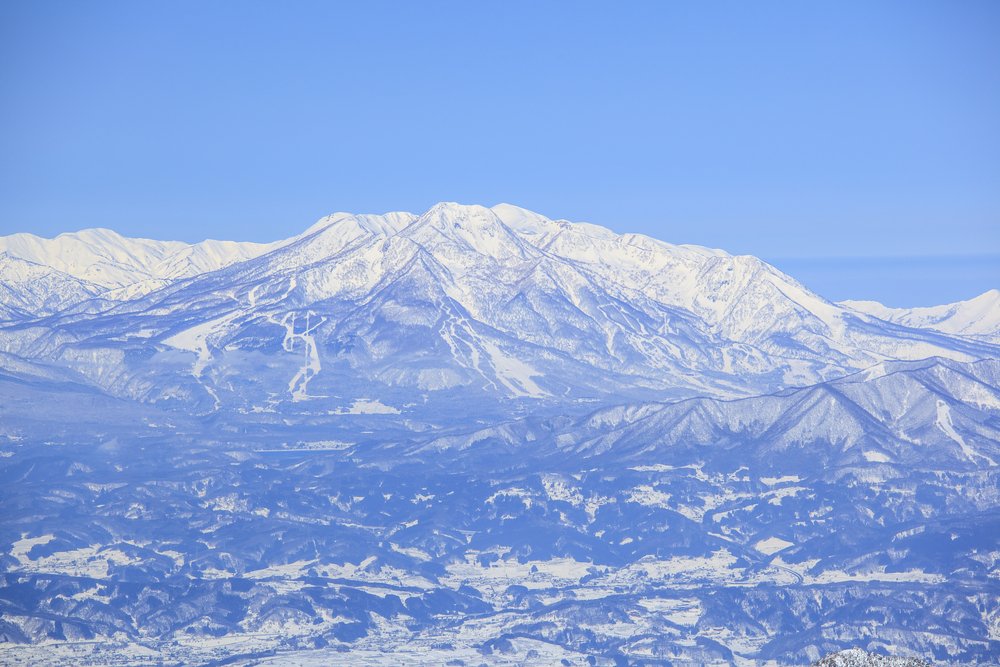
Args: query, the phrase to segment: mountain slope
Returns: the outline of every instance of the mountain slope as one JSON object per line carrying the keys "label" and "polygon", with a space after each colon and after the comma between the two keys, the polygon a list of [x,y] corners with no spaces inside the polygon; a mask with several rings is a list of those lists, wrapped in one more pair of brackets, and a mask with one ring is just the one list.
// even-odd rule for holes
{"label": "mountain slope", "polygon": [[[182,242],[129,238],[107,229],[89,229],[60,235],[50,240],[26,233],[21,233],[0,237],[0,254],[50,268],[100,290],[104,299],[116,301],[130,299],[157,289],[173,281],[212,271],[254,257],[271,249],[274,244],[208,240],[192,244]],[[48,283],[46,298],[65,307],[79,302],[95,294],[83,295],[69,287],[60,293],[60,285]],[[55,312],[50,307],[28,312],[32,315],[46,315]],[[34,291],[39,294],[43,289],[40,285]]]}
{"label": "mountain slope", "polygon": [[78,232],[61,234],[53,239],[40,238],[32,234],[22,233],[0,238],[0,249],[16,257],[48,266],[78,278],[106,288],[122,287],[143,278],[152,277],[150,268],[170,255],[183,249],[187,243],[127,238],[110,229],[89,229]]}
{"label": "mountain slope", "polygon": [[[401,403],[417,404],[461,390],[486,400],[527,399],[550,401],[658,397],[750,395],[832,379],[883,361],[944,357],[963,361],[1000,356],[1000,349],[983,341],[897,325],[828,302],[760,260],[692,246],[675,246],[635,234],[620,235],[593,225],[553,220],[506,204],[490,208],[441,203],[422,214],[332,215],[256,257],[186,279],[175,279],[150,292],[134,294],[97,312],[81,308],[48,320],[0,329],[0,349],[70,367],[115,395],[149,402],[171,397],[201,410],[340,410],[370,396],[395,395]],[[209,266],[187,257],[181,265],[197,272]]]}
{"label": "mountain slope", "polygon": [[966,364],[940,359],[917,362],[896,362],[815,386],[783,390],[773,394],[730,400],[701,397],[666,403],[647,403],[605,407],[577,420],[540,421],[531,418],[430,440],[416,451],[457,450],[478,456],[496,447],[513,451],[528,445],[537,454],[550,450],[577,457],[601,457],[620,465],[624,462],[687,465],[699,461],[708,466],[727,465],[736,459],[748,465],[814,474],[822,469],[835,478],[838,469],[856,467],[892,467],[971,471],[1000,467],[1000,361],[988,360]]}
{"label": "mountain slope", "polygon": [[950,334],[979,337],[995,343],[1000,341],[1000,290],[992,289],[972,299],[933,307],[903,308],[891,308],[874,301],[845,301],[840,304],[855,311],[866,313],[884,320],[916,328],[932,329]]}
{"label": "mountain slope", "polygon": [[5,252],[0,252],[0,320],[27,319],[33,316],[53,314],[82,301],[92,298],[104,292],[103,288],[47,266],[15,257]]}
{"label": "mountain slope", "polygon": [[547,218],[517,207],[440,204],[422,214],[332,215],[262,253],[221,267],[241,251],[226,244],[176,248],[95,237],[88,256],[125,276],[121,284],[92,284],[59,269],[8,256],[0,339],[0,642],[12,663],[121,664],[420,662],[439,664],[801,664],[853,647],[969,665],[997,664],[1000,573],[1000,348],[979,337],[908,326],[829,302],[760,260]]}

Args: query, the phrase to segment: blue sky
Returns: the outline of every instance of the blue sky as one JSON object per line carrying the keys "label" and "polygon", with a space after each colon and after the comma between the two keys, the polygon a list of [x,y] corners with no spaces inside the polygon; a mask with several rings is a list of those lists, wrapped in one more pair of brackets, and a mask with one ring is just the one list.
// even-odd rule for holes
{"label": "blue sky", "polygon": [[328,211],[420,210],[440,200],[490,204],[505,201],[566,218],[764,257],[830,298],[872,298],[903,307],[967,298],[1000,284],[1000,3],[990,1],[553,3],[335,2],[60,2],[31,0],[0,3],[0,234],[27,230],[44,236],[95,225],[156,238],[272,240],[298,232]]}

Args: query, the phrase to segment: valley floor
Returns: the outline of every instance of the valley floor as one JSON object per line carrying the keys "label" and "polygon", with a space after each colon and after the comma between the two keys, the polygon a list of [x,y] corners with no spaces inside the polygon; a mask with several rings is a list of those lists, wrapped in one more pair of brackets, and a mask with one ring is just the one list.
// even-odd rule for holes
{"label": "valley floor", "polygon": [[850,647],[961,664],[988,664],[1000,657],[1000,551],[996,472],[896,471],[882,464],[813,475],[749,468],[711,460],[599,467],[565,458],[509,459],[506,467],[432,453],[393,465],[398,452],[347,448],[286,450],[162,442],[130,445],[14,444],[0,463],[3,552],[0,584],[0,664],[455,664],[606,664],[803,665]]}

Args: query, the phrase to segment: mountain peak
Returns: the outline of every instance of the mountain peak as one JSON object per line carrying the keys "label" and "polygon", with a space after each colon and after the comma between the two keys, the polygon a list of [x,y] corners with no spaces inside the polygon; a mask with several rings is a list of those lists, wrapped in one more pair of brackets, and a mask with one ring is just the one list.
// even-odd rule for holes
{"label": "mountain peak", "polygon": [[450,246],[472,251],[495,258],[523,257],[530,253],[529,246],[489,208],[479,205],[464,205],[451,202],[442,202],[433,206],[402,232],[407,237],[428,249],[440,247],[443,242]]}
{"label": "mountain peak", "polygon": [[898,308],[888,307],[876,301],[844,301],[839,304],[850,309],[868,314],[883,320],[911,327],[932,329],[950,334],[979,336],[994,342],[1000,342],[1000,289],[991,289],[981,294],[966,300],[936,306],[909,308]]}
{"label": "mountain peak", "polygon": [[967,303],[1000,303],[1000,289],[995,288],[986,291],[979,295],[968,300]]}
{"label": "mountain peak", "polygon": [[354,214],[346,212],[338,212],[325,216],[291,240],[303,238],[321,231],[330,230],[352,225],[366,232],[381,236],[392,236],[411,224],[417,217],[413,213],[400,211],[381,214]]}
{"label": "mountain peak", "polygon": [[456,224],[471,224],[475,225],[490,224],[500,220],[490,208],[476,204],[462,204],[454,202],[439,202],[431,207],[420,216],[421,221],[425,219],[450,222]]}

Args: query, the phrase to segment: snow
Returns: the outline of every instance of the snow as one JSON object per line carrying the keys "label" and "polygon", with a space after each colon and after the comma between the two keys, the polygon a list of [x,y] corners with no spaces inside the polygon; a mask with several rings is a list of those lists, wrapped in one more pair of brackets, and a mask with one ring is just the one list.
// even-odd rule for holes
{"label": "snow", "polygon": [[594,585],[618,586],[633,583],[638,579],[656,582],[734,582],[742,577],[742,569],[734,567],[738,559],[727,549],[721,548],[706,556],[677,556],[666,558],[647,556],[616,570],[611,571],[594,580]]}
{"label": "snow", "polygon": [[868,652],[858,648],[852,648],[828,656],[814,663],[818,667],[927,667],[930,663],[920,658],[910,658],[898,656],[889,656]]}
{"label": "snow", "polygon": [[805,487],[797,486],[789,486],[771,490],[761,495],[762,497],[767,498],[769,504],[779,506],[781,505],[784,498],[797,496],[800,493],[809,490]]}
{"label": "snow", "polygon": [[1000,289],[991,289],[978,296],[968,300],[936,306],[911,308],[891,308],[874,301],[844,301],[839,305],[888,321],[910,327],[932,329],[950,334],[987,337],[996,340],[1000,339]]}
{"label": "snow", "polygon": [[994,467],[998,464],[987,456],[977,453],[961,435],[956,431],[952,422],[951,412],[951,408],[945,401],[938,399],[936,403],[937,411],[936,424],[938,428],[959,445],[965,457],[971,462],[975,463],[977,459],[981,459],[987,462],[990,467]]}
{"label": "snow", "polygon": [[77,303],[98,297],[106,297],[106,292],[101,286],[82,280],[48,266],[18,258],[5,252],[0,252],[0,319],[17,319],[17,314],[32,315],[45,315],[58,312]]}
{"label": "snow", "polygon": [[703,612],[701,601],[696,598],[647,598],[640,598],[637,602],[643,608],[660,616],[671,622],[683,626],[694,626],[701,617]]}
{"label": "snow", "polygon": [[[275,314],[271,313],[267,314],[268,321],[281,326],[286,330],[282,342],[282,348],[287,352],[295,352],[296,342],[302,342],[303,358],[302,366],[289,382],[287,388],[294,402],[310,399],[308,392],[308,384],[320,371],[322,366],[317,344],[313,334],[327,319],[320,317],[313,319],[315,314],[309,310],[304,316],[304,324],[301,331],[296,331],[296,323],[299,318],[298,313],[288,312],[279,320]],[[295,282],[291,281],[286,294],[291,292],[295,287]]]}
{"label": "snow", "polygon": [[764,554],[769,555],[776,553],[794,545],[794,543],[777,537],[769,537],[755,543],[754,548]]}
{"label": "snow", "polygon": [[293,579],[305,576],[310,567],[315,566],[315,561],[300,560],[280,565],[276,565],[245,572],[244,577],[251,579],[269,579],[273,578],[286,579]]}
{"label": "snow", "polygon": [[235,314],[216,318],[194,326],[177,333],[163,340],[164,344],[174,348],[196,353],[196,359],[190,372],[195,378],[200,378],[204,370],[212,360],[212,354],[208,346],[208,336],[218,334],[225,326],[236,318]]}
{"label": "snow", "polygon": [[760,482],[768,486],[774,486],[789,483],[796,483],[802,481],[802,478],[796,475],[784,475],[786,476],[774,477],[762,477]]}
{"label": "snow", "polygon": [[116,547],[97,544],[79,548],[59,551],[32,560],[27,554],[35,544],[46,544],[54,539],[54,535],[45,535],[37,538],[23,538],[14,544],[11,555],[18,559],[22,571],[57,574],[66,576],[85,577],[101,579],[108,577],[111,566],[132,564],[137,560]]}
{"label": "snow", "polygon": [[463,583],[469,583],[481,591],[492,584],[503,583],[507,585],[518,584],[530,589],[543,589],[555,586],[575,585],[592,571],[593,564],[568,558],[557,558],[546,560],[531,560],[521,563],[515,560],[501,558],[484,567],[477,562],[477,554],[470,552],[462,562],[452,563],[447,566],[447,575],[440,580],[456,588]]}
{"label": "snow", "polygon": [[[430,283],[458,303],[459,310],[439,299],[446,324],[439,333],[452,356],[418,369],[394,369],[379,376],[393,384],[415,384],[427,390],[451,389],[468,381],[465,368],[482,375],[500,391],[518,398],[551,398],[550,387],[566,385],[566,378],[549,378],[551,360],[572,358],[595,369],[588,381],[599,384],[600,373],[666,389],[730,397],[773,390],[782,385],[806,385],[889,359],[974,358],[969,352],[939,335],[898,335],[898,330],[842,305],[830,303],[758,259],[694,246],[674,245],[636,234],[619,234],[595,225],[557,220],[508,204],[485,207],[442,202],[421,215],[397,212],[378,215],[339,213],[326,217],[301,234],[265,245],[212,240],[197,244],[125,238],[108,230],[93,230],[46,240],[28,235],[5,236],[4,247],[32,257],[73,279],[107,268],[102,281],[91,284],[103,299],[126,300],[137,307],[135,331],[120,332],[124,340],[155,328],[157,320],[174,316],[190,322],[184,306],[171,304],[160,311],[147,296],[172,291],[182,278],[204,275],[173,296],[226,302],[214,315],[253,321],[248,315],[266,301],[270,321],[286,328],[283,346],[304,355],[286,390],[294,403],[313,398],[309,386],[324,365],[326,337],[334,334],[315,329],[327,315],[318,304],[329,299],[351,300],[363,309],[377,293],[409,279],[408,268],[420,262]],[[165,342],[196,354],[192,373],[214,397],[220,392],[201,376],[213,361],[210,344],[214,333],[194,327],[174,334]],[[432,314],[414,304],[395,300],[366,315],[415,325]],[[86,285],[46,287],[43,299],[54,298],[50,310],[59,311],[93,297]],[[39,304],[5,303],[0,289],[0,317],[16,318],[41,312]],[[963,314],[966,325],[989,317],[995,295],[986,294]],[[530,294],[544,294],[529,317],[497,307]],[[557,330],[549,325],[565,315],[552,304],[571,303],[581,321]],[[294,298],[299,311],[275,306]],[[535,346],[530,359],[523,353],[525,341]],[[663,323],[636,327],[637,318]],[[693,326],[676,327],[690,316]],[[826,350],[839,351],[835,364]],[[637,310],[628,316],[620,303]],[[283,297],[274,288],[287,283]],[[373,331],[361,342],[372,345]]]}
{"label": "snow", "polygon": [[507,497],[517,498],[521,500],[527,509],[531,509],[535,501],[531,492],[525,489],[513,487],[499,490],[486,499],[487,504],[495,503],[496,499]]}
{"label": "snow", "polygon": [[485,664],[484,657],[488,659],[489,664],[499,667],[548,667],[561,664],[562,660],[573,661],[569,664],[585,664],[586,656],[554,643],[519,637],[511,638],[508,652],[484,656],[479,648],[482,642],[453,636],[449,634],[438,638],[436,642],[427,640],[417,643],[402,641],[388,637],[380,637],[369,645],[353,649],[347,654],[335,649],[314,650],[289,652],[254,660],[254,664],[263,667],[326,667],[330,665],[345,664],[345,655],[349,655],[348,663],[362,667],[405,665],[474,665]]}
{"label": "snow", "polygon": [[782,560],[781,556],[777,556],[771,561],[773,566],[795,573],[804,585],[818,585],[851,582],[881,582],[935,584],[946,581],[945,576],[935,573],[928,573],[922,570],[916,569],[894,572],[887,572],[884,566],[879,566],[866,571],[847,572],[843,570],[831,568],[817,573],[809,571],[820,561],[816,560],[805,561],[798,563],[788,563]]}
{"label": "snow", "polygon": [[864,582],[868,581],[901,583],[903,582],[933,584],[945,582],[946,578],[942,575],[934,573],[928,573],[921,570],[911,570],[899,572],[887,572],[883,570],[877,570],[870,572],[849,573],[838,570],[827,570],[816,576],[807,578],[808,583],[823,584],[849,582]]}
{"label": "snow", "polygon": [[[448,203],[421,214],[334,214],[295,237],[264,247],[227,242],[192,244],[128,239],[100,229],[49,243],[22,237],[4,243],[41,263],[8,254],[0,258],[0,316],[17,319],[58,312],[60,318],[0,327],[4,371],[20,382],[3,403],[5,429],[36,428],[11,410],[21,391],[79,383],[88,390],[88,407],[109,396],[139,415],[128,427],[170,423],[179,438],[209,435],[194,457],[216,455],[259,468],[250,475],[224,474],[177,492],[177,512],[196,512],[210,567],[194,576],[229,578],[242,572],[273,592],[301,591],[312,569],[387,600],[465,584],[478,588],[495,610],[466,620],[477,629],[502,627],[519,603],[506,587],[523,584],[543,603],[629,600],[617,621],[581,613],[581,625],[605,637],[631,639],[657,617],[756,652],[758,638],[713,626],[695,597],[707,588],[875,581],[930,586],[948,576],[905,553],[923,517],[942,510],[916,490],[929,479],[900,486],[915,460],[942,477],[939,488],[967,495],[949,506],[964,512],[988,507],[994,492],[983,477],[995,450],[996,366],[900,361],[935,356],[992,360],[998,348],[989,344],[997,294],[922,313],[879,313],[896,324],[824,299],[758,259],[544,217],[505,203],[489,209]],[[46,501],[68,507],[76,495],[115,517],[104,524],[108,545],[49,523],[12,543],[9,560],[13,572],[76,574],[104,578],[139,552],[114,541],[122,528],[157,521],[156,488],[125,477],[117,460],[92,482],[77,461],[46,491]],[[451,517],[442,507],[466,488],[441,491],[415,473],[402,488],[377,485],[315,491],[378,449],[372,469],[407,471],[432,461],[449,473],[451,447],[462,448],[461,464],[499,453],[481,495],[468,495],[470,517]],[[820,536],[856,511],[872,530],[898,537],[886,558],[851,561],[841,553],[815,554]],[[286,525],[291,564],[262,551],[242,558],[220,542],[276,521]],[[282,489],[283,475],[260,496],[252,494],[271,462],[293,460],[287,478],[306,468],[312,477]],[[306,633],[304,619],[292,612],[247,623],[271,635]],[[560,466],[518,476],[521,452],[554,455]],[[883,490],[884,511],[843,505],[866,485]],[[323,562],[322,541],[335,526],[346,534],[337,563]],[[185,544],[161,549],[168,570],[197,562]],[[31,560],[31,548],[57,538],[74,540],[74,547]],[[207,392],[217,400],[210,419],[190,409]],[[97,600],[98,592],[74,589],[61,599]],[[186,473],[185,456],[168,465],[172,481]],[[403,620],[380,617],[371,624],[389,632]],[[599,453],[601,469],[569,468]],[[783,565],[786,553],[827,558]],[[807,447],[816,447],[823,466],[809,470]],[[152,415],[167,403],[176,420]],[[321,635],[335,619],[318,613]],[[29,467],[6,459],[14,476]],[[63,437],[56,427],[37,438]],[[99,442],[118,434],[109,424]],[[949,530],[960,547],[961,528]]]}
{"label": "snow", "polygon": [[870,450],[866,450],[862,452],[865,460],[869,462],[886,463],[891,462],[891,458],[887,455],[881,452]]}
{"label": "snow", "polygon": [[806,310],[825,324],[833,335],[834,339],[842,339],[845,329],[845,324],[843,318],[843,309],[810,292],[794,281],[780,279],[773,273],[768,273],[768,279],[776,288],[793,302]]}
{"label": "snow", "polygon": [[550,500],[566,502],[576,507],[581,507],[584,503],[584,499],[578,488],[570,481],[560,475],[549,474],[543,476],[542,483],[546,493]]}
{"label": "snow", "polygon": [[[23,232],[0,238],[0,252],[6,252],[15,257],[47,266],[84,281],[109,289],[146,284],[153,286],[159,285],[158,280],[180,279],[219,269],[234,263],[261,255],[280,245],[208,240],[198,243],[127,238],[110,229],[87,229],[81,231],[61,234],[51,240]],[[135,291],[124,295],[135,296]]]}
{"label": "snow", "polygon": [[670,494],[658,490],[648,485],[643,485],[633,488],[627,497],[627,502],[635,503],[646,506],[668,509],[674,509]]}
{"label": "snow", "polygon": [[23,564],[30,561],[27,554],[34,546],[46,544],[55,539],[55,535],[51,534],[46,534],[36,537],[28,537],[24,535],[18,540],[13,543],[11,550],[11,555],[16,559]]}
{"label": "snow", "polygon": [[333,411],[332,414],[400,414],[400,410],[394,407],[387,405],[376,399],[360,398],[355,400],[349,408]]}
{"label": "snow", "polygon": [[415,221],[417,216],[407,212],[390,212],[382,215],[366,214],[358,215],[345,212],[339,212],[324,217],[308,228],[302,233],[282,243],[282,245],[286,245],[292,241],[301,239],[330,229],[335,226],[341,227],[355,225],[372,234],[380,236],[390,236],[397,233]]}
{"label": "snow", "polygon": [[483,348],[488,356],[498,379],[514,396],[543,397],[549,395],[535,383],[534,378],[542,375],[526,362],[506,354],[494,343],[484,338],[479,338],[479,343]]}

